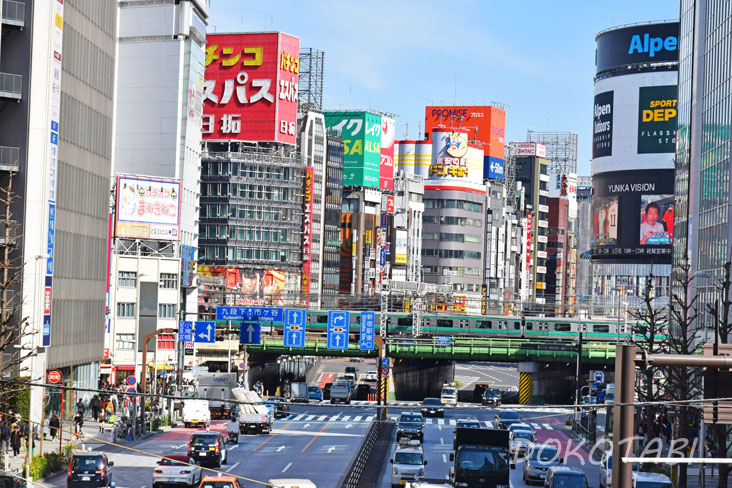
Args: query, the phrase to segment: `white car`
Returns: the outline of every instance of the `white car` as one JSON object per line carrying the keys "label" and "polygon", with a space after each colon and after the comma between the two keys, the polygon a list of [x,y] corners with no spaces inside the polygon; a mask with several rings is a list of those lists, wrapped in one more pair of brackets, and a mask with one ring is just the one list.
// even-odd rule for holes
{"label": "white car", "polygon": [[417,481],[425,475],[425,466],[427,462],[424,458],[424,454],[419,441],[412,440],[405,443],[401,441],[395,452],[394,456],[390,461],[392,465],[392,487],[400,487],[410,481]]}
{"label": "white car", "polygon": [[440,400],[443,405],[448,405],[457,406],[457,388],[452,386],[446,386],[442,388]]}
{"label": "white car", "polygon": [[378,380],[378,372],[376,371],[368,371],[364,377],[364,381],[373,382],[379,381]]}
{"label": "white car", "polygon": [[198,466],[195,460],[185,455],[169,455],[161,459],[157,464],[153,472],[153,478],[152,482],[153,488],[159,488],[169,485],[175,485],[196,486],[201,482],[202,476],[202,471],[200,466]]}
{"label": "white car", "polygon": [[510,425],[508,429],[510,433],[511,432],[518,430],[523,430],[533,432],[533,431],[532,427],[528,424],[519,422],[520,423],[515,423]]}
{"label": "white car", "polygon": [[663,474],[658,473],[640,472],[633,472],[632,488],[673,488],[674,485],[669,477]]}
{"label": "white car", "polygon": [[267,485],[275,488],[317,488],[315,484],[311,481],[307,479],[283,478],[281,479],[270,479]]}
{"label": "white car", "polygon": [[512,457],[524,455],[535,441],[534,434],[529,430],[516,430],[509,433],[509,445],[510,453]]}

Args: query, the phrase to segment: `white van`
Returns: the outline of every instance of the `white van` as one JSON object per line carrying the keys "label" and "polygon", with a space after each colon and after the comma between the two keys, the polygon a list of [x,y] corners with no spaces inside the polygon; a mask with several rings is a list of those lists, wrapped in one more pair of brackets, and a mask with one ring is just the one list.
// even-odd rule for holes
{"label": "white van", "polygon": [[441,394],[441,401],[442,405],[455,406],[457,405],[457,399],[458,391],[456,386],[449,385],[445,385],[442,389]]}
{"label": "white van", "polygon": [[271,479],[268,481],[268,485],[277,488],[316,488],[316,485],[312,481],[305,479],[300,479],[289,478],[285,479]]}
{"label": "white van", "polygon": [[202,399],[186,399],[183,403],[183,419],[185,427],[197,426],[209,427],[211,419],[208,400]]}

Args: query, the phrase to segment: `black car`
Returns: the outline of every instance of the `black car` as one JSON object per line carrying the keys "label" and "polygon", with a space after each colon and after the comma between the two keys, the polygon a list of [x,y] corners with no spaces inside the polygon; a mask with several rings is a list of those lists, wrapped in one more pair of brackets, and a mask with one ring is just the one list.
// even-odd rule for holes
{"label": "black car", "polygon": [[290,406],[284,398],[274,397],[267,402],[272,406],[274,418],[285,418],[289,415],[290,411]]}
{"label": "black car", "polygon": [[453,450],[457,450],[457,428],[471,428],[478,429],[482,428],[480,422],[476,419],[458,419],[456,423],[456,429],[453,438]]}
{"label": "black car", "polygon": [[0,488],[26,488],[28,483],[18,475],[12,475],[4,472],[0,472]]}
{"label": "black car", "polygon": [[501,392],[496,389],[490,388],[486,389],[483,395],[482,402],[483,405],[500,406],[501,404]]}
{"label": "black car", "polygon": [[325,383],[324,387],[322,388],[323,394],[323,400],[329,400],[330,398],[330,391],[333,384],[334,383],[328,382],[330,383]]}
{"label": "black car", "polygon": [[212,466],[218,468],[227,463],[227,451],[225,447],[225,441],[222,434],[213,432],[201,432],[192,434],[188,449],[188,456],[194,459],[198,464]]}
{"label": "black car", "polygon": [[444,409],[439,398],[430,397],[423,399],[423,404],[421,410],[422,415],[426,417],[444,417]]}
{"label": "black car", "polygon": [[355,399],[358,400],[368,400],[368,396],[371,390],[371,386],[367,384],[360,384],[356,386],[355,395]]}
{"label": "black car", "polygon": [[495,417],[496,423],[496,427],[500,429],[509,429],[510,426],[516,423],[521,423],[518,412],[511,410],[503,410]]}
{"label": "black car", "polygon": [[415,439],[421,442],[424,440],[424,419],[422,415],[418,413],[408,412],[402,412],[397,420],[397,429],[396,437],[397,441],[402,438]]}
{"label": "black car", "polygon": [[345,368],[344,373],[345,374],[352,374],[356,375],[357,374],[357,370],[355,367],[349,366]]}
{"label": "black car", "polygon": [[101,453],[97,454],[85,454],[73,455],[69,465],[67,477],[67,488],[108,487],[112,481],[112,472],[111,468],[114,463],[108,460],[108,457],[104,454]]}

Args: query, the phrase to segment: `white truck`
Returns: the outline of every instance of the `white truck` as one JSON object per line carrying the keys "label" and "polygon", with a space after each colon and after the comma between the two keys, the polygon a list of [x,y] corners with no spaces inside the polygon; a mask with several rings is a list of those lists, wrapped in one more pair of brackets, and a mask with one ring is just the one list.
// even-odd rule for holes
{"label": "white truck", "polygon": [[183,419],[185,428],[193,426],[197,427],[202,426],[207,428],[210,424],[211,418],[209,408],[209,401],[204,399],[185,399],[183,402]]}
{"label": "white truck", "polygon": [[229,418],[233,406],[231,400],[233,400],[232,389],[237,387],[237,373],[215,372],[202,372],[198,374],[198,398],[209,400],[209,406],[212,418]]}
{"label": "white truck", "polygon": [[239,423],[239,430],[241,434],[245,434],[249,432],[262,433],[271,433],[274,421],[274,411],[269,409],[262,401],[258,394],[254,391],[249,391],[244,388],[239,387],[232,390],[234,398],[241,403],[237,407],[237,419]]}

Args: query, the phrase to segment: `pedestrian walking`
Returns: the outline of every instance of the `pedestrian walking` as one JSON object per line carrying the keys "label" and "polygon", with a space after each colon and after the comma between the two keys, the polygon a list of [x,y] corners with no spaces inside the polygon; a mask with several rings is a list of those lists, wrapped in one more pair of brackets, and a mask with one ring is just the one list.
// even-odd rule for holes
{"label": "pedestrian walking", "polygon": [[119,406],[119,402],[116,393],[114,393],[110,396],[110,400],[112,404],[113,410],[113,412],[115,415]]}
{"label": "pedestrian walking", "polygon": [[100,410],[98,419],[99,425],[99,433],[103,433],[104,431],[104,425],[106,417],[106,413],[105,411],[101,411]]}
{"label": "pedestrian walking", "polygon": [[13,455],[17,457],[19,455],[21,446],[21,435],[20,428],[16,422],[12,426],[11,431],[10,444],[13,451]]}
{"label": "pedestrian walking", "polygon": [[55,439],[56,436],[60,427],[60,421],[58,415],[54,412],[49,422],[50,431],[51,439]]}
{"label": "pedestrian walking", "polygon": [[77,439],[83,437],[82,431],[81,430],[83,426],[83,416],[82,411],[77,410],[77,412],[73,420],[74,426],[74,435],[75,433]]}
{"label": "pedestrian walking", "polygon": [[83,418],[84,413],[85,415],[85,410],[84,403],[82,399],[79,399],[76,405],[77,412],[81,412],[80,413]]}
{"label": "pedestrian walking", "polygon": [[0,422],[0,454],[6,455],[9,450],[10,445],[10,441],[11,429],[6,418],[3,418]]}
{"label": "pedestrian walking", "polygon": [[99,409],[100,403],[99,396],[95,394],[92,398],[89,405],[90,406],[91,414],[93,419],[97,419],[99,416]]}

